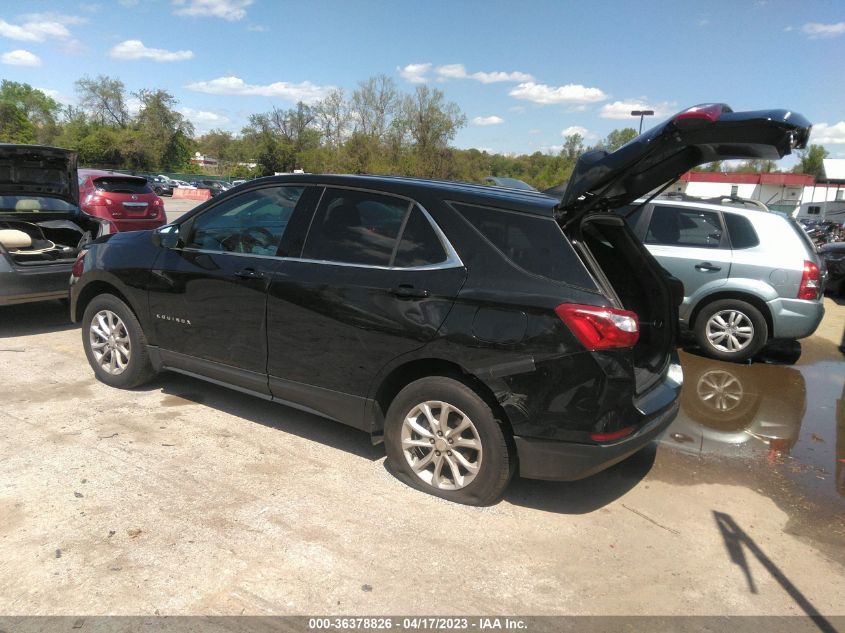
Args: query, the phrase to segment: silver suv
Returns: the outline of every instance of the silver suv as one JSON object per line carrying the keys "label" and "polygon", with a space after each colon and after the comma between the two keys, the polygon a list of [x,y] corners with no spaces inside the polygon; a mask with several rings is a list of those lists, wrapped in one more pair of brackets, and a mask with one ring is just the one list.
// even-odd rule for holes
{"label": "silver suv", "polygon": [[693,332],[700,347],[709,356],[723,360],[740,361],[750,358],[771,339],[796,339],[809,336],[815,331],[824,314],[820,262],[812,243],[794,219],[768,210],[762,203],[734,198],[701,199],[669,195],[640,206],[641,202],[620,210],[636,234],[665,269],[684,283],[684,299],[679,311],[681,323]]}

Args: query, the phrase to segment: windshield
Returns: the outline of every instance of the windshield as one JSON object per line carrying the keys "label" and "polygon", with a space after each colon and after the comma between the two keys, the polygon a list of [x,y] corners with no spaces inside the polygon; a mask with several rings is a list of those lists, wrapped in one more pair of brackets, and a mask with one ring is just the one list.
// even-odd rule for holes
{"label": "windshield", "polygon": [[46,196],[21,195],[17,196],[6,195],[0,197],[0,213],[77,213],[77,206],[62,199]]}

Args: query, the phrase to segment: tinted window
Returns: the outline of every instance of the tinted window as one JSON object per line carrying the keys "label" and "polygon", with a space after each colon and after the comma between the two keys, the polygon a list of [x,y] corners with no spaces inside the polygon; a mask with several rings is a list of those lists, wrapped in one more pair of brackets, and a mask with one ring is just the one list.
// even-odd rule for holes
{"label": "tinted window", "polygon": [[119,193],[140,194],[153,192],[148,183],[145,179],[139,178],[115,177],[102,177],[94,180],[94,186],[99,190],[115,193]]}
{"label": "tinted window", "polygon": [[302,258],[356,264],[388,266],[395,248],[398,234],[410,204],[405,200],[367,192],[327,188],[311,224],[302,254]]}
{"label": "tinted window", "polygon": [[396,253],[393,265],[401,267],[422,266],[440,263],[447,259],[447,255],[431,224],[419,208],[414,208],[404,228]]}
{"label": "tinted window", "polygon": [[302,187],[269,187],[242,193],[216,205],[193,220],[190,237],[186,247],[195,249],[266,255],[275,255],[283,234],[303,189]]}
{"label": "tinted window", "polygon": [[645,207],[646,206],[637,204],[635,205],[628,205],[614,209],[613,210],[614,212],[624,218],[629,227],[633,230],[635,229]]}
{"label": "tinted window", "polygon": [[543,218],[517,212],[511,212],[461,204],[452,203],[453,207],[465,218],[488,240],[512,262],[526,271],[552,279],[572,283],[589,283],[588,279],[583,281],[584,269],[556,222],[550,218]]}
{"label": "tinted window", "polygon": [[655,206],[652,215],[646,236],[645,242],[651,244],[712,248],[716,248],[720,245],[722,233],[722,226],[717,212],[707,211],[694,209],[663,206]]}
{"label": "tinted window", "polygon": [[742,216],[725,212],[724,216],[726,227],[730,238],[731,244],[733,249],[741,249],[753,247],[759,245],[759,239],[753,227],[748,219]]}

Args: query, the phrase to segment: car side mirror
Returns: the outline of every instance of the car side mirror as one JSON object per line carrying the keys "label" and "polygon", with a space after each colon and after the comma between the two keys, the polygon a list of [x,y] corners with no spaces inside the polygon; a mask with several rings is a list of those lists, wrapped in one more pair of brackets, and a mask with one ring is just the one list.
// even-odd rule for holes
{"label": "car side mirror", "polygon": [[183,245],[180,225],[167,225],[157,230],[154,235],[159,246],[165,248],[177,248]]}

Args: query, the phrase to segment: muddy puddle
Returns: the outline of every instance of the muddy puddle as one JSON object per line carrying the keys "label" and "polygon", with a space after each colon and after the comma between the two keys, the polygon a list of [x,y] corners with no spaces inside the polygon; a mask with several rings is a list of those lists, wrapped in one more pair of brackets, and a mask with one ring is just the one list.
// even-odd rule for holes
{"label": "muddy puddle", "polygon": [[732,364],[705,358],[692,351],[681,351],[684,379],[680,414],[662,438],[650,477],[680,485],[716,483],[744,486],[769,497],[791,517],[786,530],[810,538],[845,565],[845,355],[831,343],[812,339],[799,343],[794,341],[771,345],[751,364]]}

